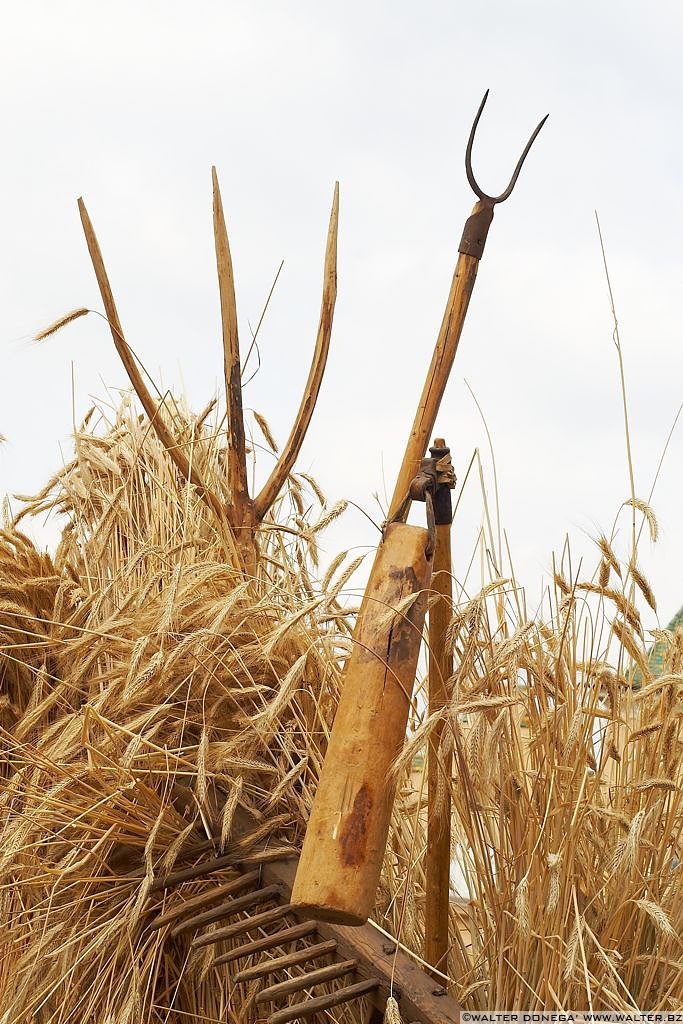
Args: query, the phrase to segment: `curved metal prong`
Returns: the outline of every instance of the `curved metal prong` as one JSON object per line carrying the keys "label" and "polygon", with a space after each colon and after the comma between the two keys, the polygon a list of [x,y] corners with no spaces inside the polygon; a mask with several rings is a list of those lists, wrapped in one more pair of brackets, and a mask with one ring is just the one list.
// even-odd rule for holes
{"label": "curved metal prong", "polygon": [[509,197],[513,190],[524,162],[534,141],[538,135],[549,115],[545,116],[537,126],[528,141],[518,161],[507,188],[499,196],[490,196],[481,190],[473,174],[471,161],[473,142],[478,124],[490,91],[486,90],[474,120],[466,147],[465,166],[468,181],[473,190],[480,200],[493,205],[503,202]]}

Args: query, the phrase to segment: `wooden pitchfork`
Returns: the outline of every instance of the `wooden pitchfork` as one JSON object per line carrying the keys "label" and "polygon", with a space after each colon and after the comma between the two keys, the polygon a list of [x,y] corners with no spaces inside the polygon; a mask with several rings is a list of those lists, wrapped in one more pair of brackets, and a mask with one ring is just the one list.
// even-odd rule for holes
{"label": "wooden pitchfork", "polygon": [[[445,314],[396,483],[385,526],[354,633],[354,643],[301,854],[291,900],[292,907],[312,918],[349,924],[363,924],[372,911],[384,856],[395,790],[390,770],[404,743],[423,628],[437,535],[432,500],[438,477],[424,457],[452,366],[495,207],[511,195],[527,155],[546,118],[539,123],[526,145],[505,191],[494,197],[482,192],[472,172],[471,155],[476,129],[488,95],[488,90],[477,111],[466,148],[465,164],[467,177],[478,199],[465,225]],[[412,499],[426,499],[430,531],[405,524]],[[440,564],[441,577],[449,575]]]}

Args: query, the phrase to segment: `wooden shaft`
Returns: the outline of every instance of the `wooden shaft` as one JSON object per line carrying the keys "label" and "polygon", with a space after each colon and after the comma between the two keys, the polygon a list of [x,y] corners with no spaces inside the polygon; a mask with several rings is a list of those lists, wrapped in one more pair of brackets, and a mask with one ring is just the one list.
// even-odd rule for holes
{"label": "wooden shaft", "polygon": [[233,924],[198,937],[193,940],[192,947],[197,948],[213,944],[226,939],[231,939],[250,931],[279,920],[291,913],[290,905],[276,907],[257,915],[250,916]]}
{"label": "wooden shaft", "polygon": [[328,965],[300,976],[291,978],[262,990],[256,997],[255,1002],[259,1003],[273,1001],[296,992],[342,977],[354,971],[359,961],[354,959]]}
{"label": "wooden shaft", "polygon": [[[393,518],[407,495],[411,482],[417,473],[420,461],[424,456],[453,364],[477,273],[479,261],[476,257],[461,253],[458,259],[443,319],[430,366],[408,441],[390,506],[388,519]],[[473,212],[478,210],[479,202]]]}
{"label": "wooden shaft", "polygon": [[395,523],[388,526],[373,565],[353,638],[353,649],[345,674],[343,688],[305,836],[291,899],[292,907],[315,919],[362,925],[372,911],[385,851],[395,789],[391,774],[393,763],[404,744],[432,568],[425,554],[429,534],[421,528]]}
{"label": "wooden shaft", "polygon": [[209,904],[214,903],[221,898],[229,896],[259,882],[260,873],[257,869],[222,885],[214,887],[189,900],[185,900],[151,922],[149,926],[150,929],[157,929],[175,921],[184,915],[200,909]]}
{"label": "wooden shaft", "polygon": [[217,958],[213,961],[213,966],[217,966],[250,956],[257,953],[290,943],[309,936],[317,931],[317,926],[315,922],[307,921],[281,930],[277,932],[238,946]]}
{"label": "wooden shaft", "polygon": [[285,970],[291,967],[311,962],[335,952],[337,948],[337,942],[333,939],[327,941],[304,947],[289,954],[273,959],[268,959],[263,962],[238,972],[234,978],[235,982],[245,982],[253,980]]}
{"label": "wooden shaft", "polygon": [[379,979],[369,979],[329,994],[291,1005],[283,1010],[277,1011],[268,1018],[269,1024],[286,1024],[299,1018],[308,1018],[315,1014],[345,1003],[373,991],[379,984]]}
{"label": "wooden shaft", "polygon": [[282,896],[281,886],[273,885],[246,894],[241,897],[227,901],[211,909],[183,921],[172,930],[171,934],[172,938],[190,929],[197,929],[202,926],[233,915],[249,907],[275,899]]}
{"label": "wooden shaft", "polygon": [[[428,779],[425,933],[425,960],[446,974],[446,959],[449,947],[450,842],[450,787],[451,757],[439,759],[439,747],[445,728],[445,722],[439,722],[430,737],[427,763]],[[447,682],[453,671],[453,653],[445,641],[452,611],[451,523],[436,526],[432,588],[440,598],[429,610],[429,665],[428,674],[430,715],[440,712],[448,702]],[[437,800],[439,782],[443,796],[439,807]]]}

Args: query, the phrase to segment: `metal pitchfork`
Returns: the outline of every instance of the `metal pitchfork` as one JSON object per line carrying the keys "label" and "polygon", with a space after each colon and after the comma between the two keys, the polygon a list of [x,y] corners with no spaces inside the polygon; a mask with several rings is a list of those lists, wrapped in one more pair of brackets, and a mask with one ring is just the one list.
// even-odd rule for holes
{"label": "metal pitchfork", "polygon": [[465,224],[459,247],[459,255],[445,312],[431,364],[410,435],[390,506],[389,519],[398,518],[403,522],[407,518],[410,501],[403,507],[412,481],[418,473],[420,461],[425,455],[452,366],[465,319],[480,260],[483,253],[495,206],[508,199],[516,184],[525,159],[549,115],[545,116],[535,128],[518,161],[507,188],[498,196],[488,196],[478,185],[472,169],[472,148],[479,121],[489,94],[486,90],[472,125],[466,149],[465,164],[467,179],[478,200]]}
{"label": "metal pitchfork", "polygon": [[[526,157],[545,120],[541,121],[528,141],[504,193],[490,197],[478,186],[471,167],[472,146],[488,92],[477,111],[466,148],[465,165],[468,179],[478,199],[463,231],[457,264],[441,329],[400,469],[383,534],[354,631],[352,654],[345,670],[343,689],[319,779],[291,897],[292,906],[313,919],[358,925],[366,921],[373,908],[386,847],[394,797],[391,767],[403,747],[427,602],[415,601],[407,615],[387,620],[385,608],[394,608],[411,587],[423,594],[430,589],[442,598],[430,611],[430,649],[437,660],[446,649],[445,634],[449,614],[435,618],[435,607],[450,606],[450,509],[436,520],[434,501],[442,458],[449,453],[442,440],[436,441],[432,459],[423,459],[450,373],[495,206],[510,197]],[[448,873],[450,837],[446,818],[436,821],[434,801],[428,796],[427,906],[426,910],[427,954],[431,964],[443,966],[448,937]],[[445,683],[450,673],[444,663],[430,666],[430,712],[438,711],[448,698]],[[412,500],[426,500],[430,531],[404,525]],[[450,773],[450,765],[441,763],[438,769]]]}

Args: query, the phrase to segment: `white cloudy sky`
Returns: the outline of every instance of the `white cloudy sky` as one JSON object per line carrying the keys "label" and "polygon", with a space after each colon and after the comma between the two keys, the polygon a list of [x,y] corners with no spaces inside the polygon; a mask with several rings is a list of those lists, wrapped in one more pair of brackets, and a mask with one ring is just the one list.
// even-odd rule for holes
{"label": "white cloudy sky", "polygon": [[[72,424],[71,372],[74,367],[77,417],[97,394],[126,383],[103,322],[87,317],[40,347],[28,343],[33,332],[71,307],[101,307],[74,201],[83,194],[99,236],[128,339],[163,384],[185,389],[196,408],[218,387],[221,371],[217,293],[212,257],[210,165],[218,166],[233,252],[243,339],[258,315],[280,259],[286,263],[261,336],[262,370],[245,392],[245,403],[264,412],[280,439],[287,434],[308,369],[318,317],[324,239],[334,180],[341,180],[338,306],[327,378],[300,465],[317,475],[331,496],[347,496],[373,512],[372,492],[393,481],[435,339],[471,198],[463,170],[463,146],[484,88],[492,88],[475,155],[477,174],[490,192],[502,188],[530,130],[545,112],[552,112],[511,199],[496,215],[438,428],[451,444],[460,477],[477,445],[491,485],[491,458],[466,378],[485,412],[496,451],[502,514],[518,570],[533,596],[567,530],[579,553],[590,553],[589,535],[610,527],[628,486],[616,355],[594,214],[601,217],[622,334],[632,426],[637,493],[646,497],[669,429],[683,397],[680,308],[683,154],[681,141],[683,16],[678,4],[661,2],[348,2],[101,2],[4,2],[0,54],[3,136],[0,199],[0,430],[9,440],[0,450],[0,492],[36,490],[60,462]],[[671,444],[653,500],[663,527],[658,545],[642,544],[642,561],[656,588],[664,623],[682,603],[683,423]],[[458,572],[468,560],[480,521],[481,499],[469,485],[454,528]],[[353,511],[329,544],[370,544],[373,530]]]}

